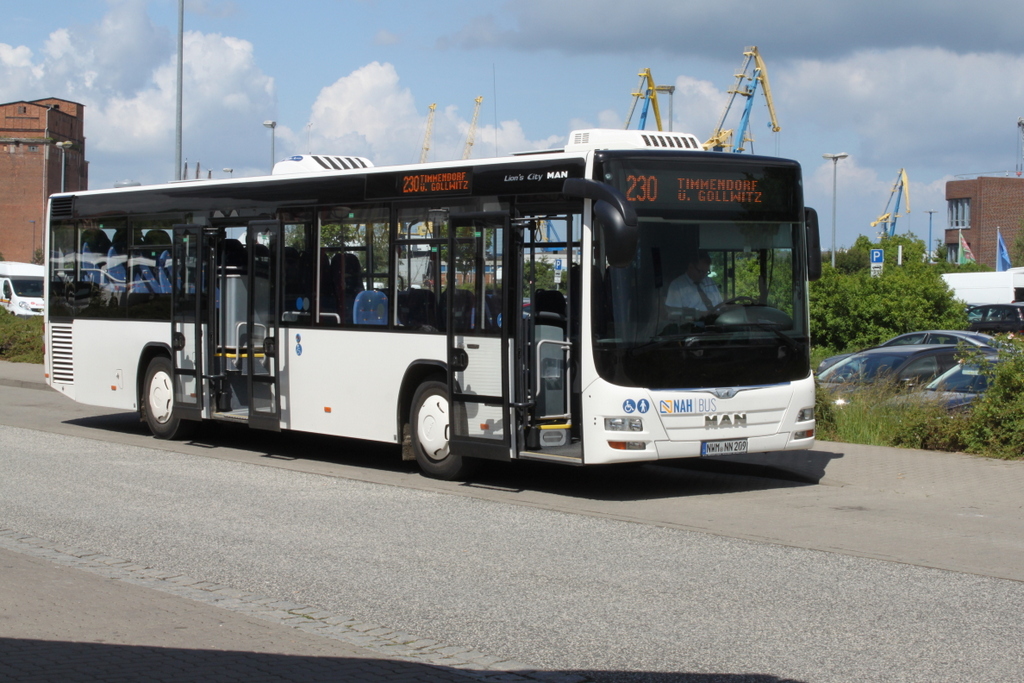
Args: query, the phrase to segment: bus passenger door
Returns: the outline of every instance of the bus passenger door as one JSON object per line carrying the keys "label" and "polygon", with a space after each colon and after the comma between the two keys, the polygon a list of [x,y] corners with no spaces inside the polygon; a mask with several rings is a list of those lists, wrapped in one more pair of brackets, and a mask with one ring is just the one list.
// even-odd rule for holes
{"label": "bus passenger door", "polygon": [[511,347],[510,336],[515,326],[502,323],[512,309],[510,298],[517,288],[506,286],[513,275],[503,268],[503,255],[508,254],[509,218],[505,212],[450,214],[445,279],[446,292],[442,296],[447,343],[449,412],[450,416],[449,448],[460,456],[507,460],[511,458],[515,426],[511,420]]}
{"label": "bus passenger door", "polygon": [[246,356],[248,395],[248,422],[250,427],[280,431],[280,413],[278,343],[279,300],[282,229],[279,221],[256,221],[249,223],[246,238],[248,285],[246,324],[242,332],[239,353]]}
{"label": "bus passenger door", "polygon": [[204,294],[203,277],[206,245],[201,225],[174,225],[172,241],[171,310],[172,315],[171,338],[173,377],[173,410],[183,419],[201,420],[203,404],[202,299]]}
{"label": "bus passenger door", "polygon": [[524,445],[519,457],[578,463],[582,461],[582,450],[578,436],[580,418],[578,373],[575,369],[574,350],[579,344],[579,306],[580,288],[578,278],[580,257],[578,213],[521,219],[518,223],[522,239],[517,246],[522,274],[518,284],[522,285],[522,299],[525,305],[519,344],[521,349],[521,376],[516,401],[525,408],[523,413]]}

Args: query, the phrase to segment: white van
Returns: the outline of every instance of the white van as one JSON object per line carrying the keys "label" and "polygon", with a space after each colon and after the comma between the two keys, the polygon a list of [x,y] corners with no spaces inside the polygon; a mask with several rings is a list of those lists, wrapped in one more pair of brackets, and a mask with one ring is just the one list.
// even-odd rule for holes
{"label": "white van", "polygon": [[44,314],[43,283],[45,271],[44,266],[17,262],[0,262],[0,305],[10,313],[24,317]]}

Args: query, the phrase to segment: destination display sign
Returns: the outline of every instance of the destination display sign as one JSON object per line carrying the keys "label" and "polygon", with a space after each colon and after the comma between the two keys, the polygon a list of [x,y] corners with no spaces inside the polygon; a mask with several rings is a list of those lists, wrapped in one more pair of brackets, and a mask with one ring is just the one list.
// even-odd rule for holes
{"label": "destination display sign", "polygon": [[495,164],[426,170],[413,170],[391,173],[368,173],[366,179],[366,199],[386,199],[477,195],[550,194],[560,193],[566,178],[583,176],[584,162],[580,159],[553,160],[521,162],[513,164]]}
{"label": "destination display sign", "polygon": [[773,219],[791,218],[799,204],[800,190],[795,167],[765,165],[760,163],[727,165],[709,164],[705,158],[700,168],[691,167],[687,164],[646,159],[615,159],[608,162],[612,169],[611,177],[633,207],[642,214],[652,211],[694,211],[700,214],[765,214],[759,218]]}
{"label": "destination display sign", "polygon": [[399,181],[398,188],[401,196],[448,194],[456,193],[460,194],[472,192],[472,178],[471,169],[465,169],[450,169],[442,171],[405,173],[398,176]]}

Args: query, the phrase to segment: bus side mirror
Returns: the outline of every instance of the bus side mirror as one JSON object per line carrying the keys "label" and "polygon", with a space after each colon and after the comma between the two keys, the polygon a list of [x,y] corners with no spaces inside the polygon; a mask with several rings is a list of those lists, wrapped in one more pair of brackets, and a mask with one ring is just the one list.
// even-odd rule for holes
{"label": "bus side mirror", "polygon": [[807,265],[808,280],[813,281],[820,280],[822,273],[822,257],[818,219],[816,210],[812,208],[805,208],[805,229],[806,233]]}
{"label": "bus side mirror", "polygon": [[588,198],[594,200],[593,213],[602,226],[606,259],[611,267],[621,268],[631,264],[635,257],[638,239],[638,222],[636,214],[622,193],[609,185],[589,179],[577,178],[568,178],[563,185],[563,194],[571,197]]}

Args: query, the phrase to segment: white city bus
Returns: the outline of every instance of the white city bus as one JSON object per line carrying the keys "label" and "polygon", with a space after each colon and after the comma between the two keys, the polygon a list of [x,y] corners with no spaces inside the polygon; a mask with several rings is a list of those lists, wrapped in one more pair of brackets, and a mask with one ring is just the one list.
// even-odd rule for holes
{"label": "white city bus", "polygon": [[[80,403],[138,411],[156,437],[180,438],[200,420],[235,422],[266,430],[293,430],[395,443],[431,477],[461,478],[478,459],[531,459],[578,465],[804,449],[814,445],[814,384],[809,365],[808,281],[821,274],[816,214],[803,206],[800,169],[796,162],[758,156],[702,152],[694,135],[596,129],[573,132],[566,148],[502,158],[377,168],[360,157],[301,156],[279,163],[270,177],[199,181],[53,195],[49,205],[46,373],[50,386]],[[710,277],[723,301],[707,310],[666,306],[667,290],[699,252],[712,261]]]}

